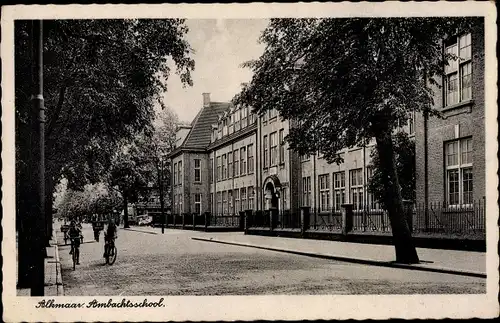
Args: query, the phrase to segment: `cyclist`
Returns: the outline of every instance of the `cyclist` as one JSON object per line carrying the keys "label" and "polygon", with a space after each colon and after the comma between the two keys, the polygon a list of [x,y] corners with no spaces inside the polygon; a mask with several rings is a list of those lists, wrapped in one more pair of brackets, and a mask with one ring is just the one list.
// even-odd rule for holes
{"label": "cyclist", "polygon": [[112,244],[117,237],[117,227],[115,222],[112,217],[109,217],[107,227],[105,231],[104,238],[105,238],[104,249],[104,253],[103,257],[106,257],[106,255],[108,251],[107,249],[108,245],[114,245]]}
{"label": "cyclist", "polygon": [[[68,233],[71,243],[71,247],[70,254],[73,254],[75,248],[78,248],[80,245],[81,233],[80,229],[76,226],[76,224],[74,220],[72,220],[70,224],[69,232]],[[77,264],[81,264],[79,262],[79,253],[77,256]]]}

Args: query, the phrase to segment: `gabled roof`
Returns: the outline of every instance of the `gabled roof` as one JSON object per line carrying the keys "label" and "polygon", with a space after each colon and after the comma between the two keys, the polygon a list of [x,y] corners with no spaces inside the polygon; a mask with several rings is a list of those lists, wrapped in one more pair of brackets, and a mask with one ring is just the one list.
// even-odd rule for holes
{"label": "gabled roof", "polygon": [[183,144],[178,148],[188,148],[203,149],[207,147],[210,143],[211,139],[212,127],[213,124],[217,124],[218,120],[218,116],[230,108],[231,104],[224,102],[211,102],[209,106],[202,108],[191,124],[192,128]]}

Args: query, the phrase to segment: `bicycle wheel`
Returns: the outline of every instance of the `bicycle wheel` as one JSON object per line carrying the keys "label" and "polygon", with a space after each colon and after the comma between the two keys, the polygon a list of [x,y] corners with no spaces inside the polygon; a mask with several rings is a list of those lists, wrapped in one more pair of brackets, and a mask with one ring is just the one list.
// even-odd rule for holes
{"label": "bicycle wheel", "polygon": [[108,263],[109,265],[113,265],[116,260],[117,256],[117,248],[114,246],[113,246],[111,251],[111,255],[108,256]]}

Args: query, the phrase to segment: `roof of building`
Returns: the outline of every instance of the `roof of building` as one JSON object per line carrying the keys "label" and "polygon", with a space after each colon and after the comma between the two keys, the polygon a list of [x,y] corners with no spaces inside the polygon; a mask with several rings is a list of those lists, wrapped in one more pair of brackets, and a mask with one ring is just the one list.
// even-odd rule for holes
{"label": "roof of building", "polygon": [[209,145],[211,140],[212,126],[213,124],[217,124],[218,120],[218,116],[230,108],[231,104],[226,102],[210,102],[210,105],[202,108],[191,124],[191,129],[186,139],[183,144],[178,148],[205,148]]}

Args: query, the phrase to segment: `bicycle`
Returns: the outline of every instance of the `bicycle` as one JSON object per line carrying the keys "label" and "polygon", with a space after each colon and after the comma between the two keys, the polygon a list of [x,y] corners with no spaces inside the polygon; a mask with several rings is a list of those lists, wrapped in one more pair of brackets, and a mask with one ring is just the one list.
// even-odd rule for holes
{"label": "bicycle", "polygon": [[76,238],[71,238],[71,242],[73,247],[72,257],[73,265],[73,270],[76,270],[76,264],[79,263],[79,246],[80,238],[78,237]]}
{"label": "bicycle", "polygon": [[105,246],[105,254],[106,264],[111,265],[113,265],[116,260],[117,254],[117,249],[115,245],[114,239],[109,239],[111,240],[105,239],[107,240]]}

